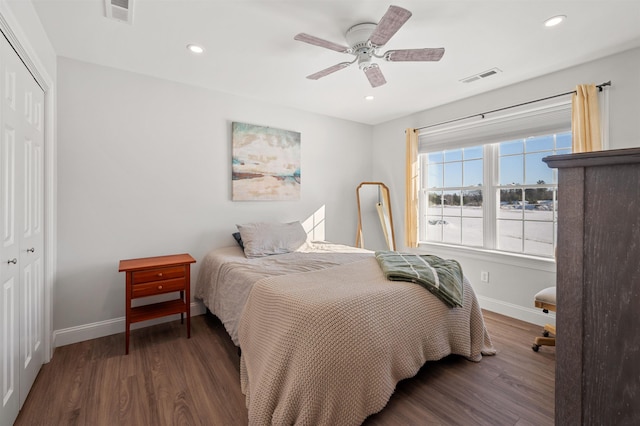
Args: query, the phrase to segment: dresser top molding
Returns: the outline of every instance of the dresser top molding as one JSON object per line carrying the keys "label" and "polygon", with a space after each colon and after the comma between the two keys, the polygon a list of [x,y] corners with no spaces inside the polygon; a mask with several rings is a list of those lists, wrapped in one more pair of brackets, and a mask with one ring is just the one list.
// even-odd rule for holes
{"label": "dresser top molding", "polygon": [[599,151],[551,156],[542,159],[551,168],[583,167],[612,165],[633,164],[640,163],[640,148],[629,148],[623,149]]}

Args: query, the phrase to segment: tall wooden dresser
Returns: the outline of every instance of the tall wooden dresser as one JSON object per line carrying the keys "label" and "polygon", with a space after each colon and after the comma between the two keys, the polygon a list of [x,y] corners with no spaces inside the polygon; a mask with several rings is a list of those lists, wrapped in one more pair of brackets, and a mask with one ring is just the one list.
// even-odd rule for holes
{"label": "tall wooden dresser", "polygon": [[555,425],[640,425],[640,148],[546,157],[547,166],[559,169],[557,279],[557,324],[555,417]]}

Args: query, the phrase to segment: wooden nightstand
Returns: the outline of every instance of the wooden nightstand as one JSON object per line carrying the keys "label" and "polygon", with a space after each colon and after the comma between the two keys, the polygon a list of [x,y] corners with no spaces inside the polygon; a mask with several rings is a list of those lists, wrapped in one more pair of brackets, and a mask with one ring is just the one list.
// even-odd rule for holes
{"label": "wooden nightstand", "polygon": [[[130,324],[174,314],[181,314],[181,321],[185,321],[182,314],[186,313],[187,321],[187,337],[190,338],[190,264],[197,261],[188,254],[173,255],[123,260],[119,264],[119,272],[126,272],[126,355],[129,351]],[[179,291],[180,297],[173,300],[133,307],[131,305],[132,299],[157,295]]]}

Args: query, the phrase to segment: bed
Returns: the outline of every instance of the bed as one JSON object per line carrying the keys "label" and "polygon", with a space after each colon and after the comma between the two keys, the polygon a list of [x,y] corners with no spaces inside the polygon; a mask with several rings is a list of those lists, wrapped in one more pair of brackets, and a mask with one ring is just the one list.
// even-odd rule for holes
{"label": "bed", "polygon": [[246,398],[250,424],[305,425],[357,425],[373,414],[383,409],[400,380],[414,376],[425,363],[456,354],[476,362],[495,352],[485,326],[478,301],[467,279],[463,280],[463,307],[450,308],[428,291],[414,283],[390,281],[385,278],[373,252],[332,243],[306,243],[294,252],[249,259],[239,246],[217,249],[207,254],[201,263],[195,294],[221,320],[234,343],[241,348],[240,366],[241,386]]}

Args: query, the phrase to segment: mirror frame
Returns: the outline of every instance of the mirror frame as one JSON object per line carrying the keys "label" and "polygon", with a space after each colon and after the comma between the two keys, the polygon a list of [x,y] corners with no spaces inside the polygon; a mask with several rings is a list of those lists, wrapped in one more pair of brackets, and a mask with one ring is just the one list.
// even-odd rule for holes
{"label": "mirror frame", "polygon": [[[362,221],[362,215],[360,199],[360,191],[363,186],[377,186],[382,196],[382,204],[386,209],[386,211],[381,210],[380,203],[378,203],[378,211],[384,236],[389,250],[396,251],[395,235],[390,200],[390,193],[388,188],[383,182],[361,182],[356,189],[356,193],[358,212],[358,223],[355,247],[364,248]],[[389,221],[388,226],[382,220],[388,216]]]}

